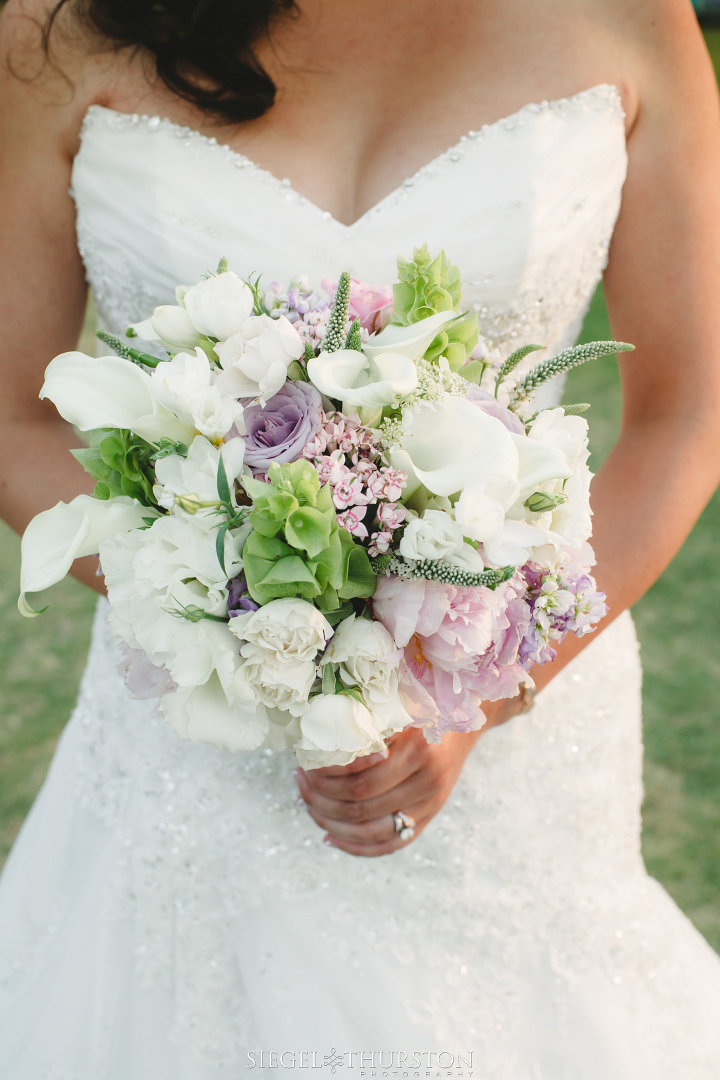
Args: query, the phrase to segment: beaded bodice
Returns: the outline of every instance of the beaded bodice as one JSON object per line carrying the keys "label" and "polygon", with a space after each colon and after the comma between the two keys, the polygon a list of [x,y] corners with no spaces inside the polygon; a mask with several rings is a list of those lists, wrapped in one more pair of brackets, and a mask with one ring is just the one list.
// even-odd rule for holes
{"label": "beaded bodice", "polygon": [[605,263],[626,170],[624,115],[616,87],[602,84],[565,99],[528,105],[511,116],[469,133],[347,227],[295,191],[288,180],[277,178],[219,141],[156,116],[126,115],[95,105],[88,110],[74,167],[72,190],[77,204],[79,244],[102,318],[113,329],[146,316],[154,305],[172,301],[176,283],[191,282],[224,255],[241,276],[261,269],[265,279],[286,283],[299,272],[307,273],[314,285],[345,270],[376,285],[394,280],[396,255],[426,241],[432,251],[443,248],[464,273],[463,302],[478,311],[482,334],[505,354],[528,340],[561,349],[574,335]]}

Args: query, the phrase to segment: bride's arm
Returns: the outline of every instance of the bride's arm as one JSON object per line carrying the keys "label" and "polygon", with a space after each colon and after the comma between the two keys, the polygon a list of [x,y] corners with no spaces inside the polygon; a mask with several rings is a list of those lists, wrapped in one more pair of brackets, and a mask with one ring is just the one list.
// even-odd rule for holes
{"label": "bride's arm", "polygon": [[[38,400],[45,367],[56,354],[76,348],[86,302],[85,276],[75,237],[75,208],[68,192],[83,107],[83,94],[47,68],[42,71],[37,29],[29,20],[32,5],[10,1],[0,17],[0,206],[3,212],[0,233],[0,362],[2,366],[0,402],[0,514],[15,529],[21,532],[34,515],[61,500],[68,501],[81,492],[92,492],[92,482],[67,449],[80,445],[78,438],[50,404]],[[72,572],[95,589],[102,587],[95,574],[97,560],[86,559],[75,562]],[[36,14],[42,19],[44,5],[38,5]]]}
{"label": "bride's arm", "polygon": [[[664,0],[638,6],[643,11],[626,30],[633,51],[638,110],[628,142],[629,172],[604,283],[614,338],[635,343],[636,351],[620,360],[623,389],[623,418],[620,439],[594,481],[592,488],[597,581],[607,593],[611,620],[637,601],[662,572],[683,542],[720,479],[720,120],[715,79],[689,3]],[[403,845],[394,835],[391,813],[401,808],[417,817],[420,828],[442,807],[478,734],[446,736],[440,746],[427,746],[417,731],[406,731],[396,738],[388,760],[372,765],[359,761],[345,771],[329,769],[299,775],[300,788],[317,823],[333,837],[333,843],[355,854],[383,854]],[[542,689],[593,637],[567,638],[554,663],[532,669],[536,684]],[[489,727],[509,719],[518,704],[499,702],[489,708]]]}

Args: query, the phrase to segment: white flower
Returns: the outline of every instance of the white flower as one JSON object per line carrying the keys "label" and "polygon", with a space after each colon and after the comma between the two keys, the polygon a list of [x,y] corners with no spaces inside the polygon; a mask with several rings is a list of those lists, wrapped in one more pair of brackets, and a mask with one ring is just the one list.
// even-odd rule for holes
{"label": "white flower", "polygon": [[412,518],[406,527],[399,546],[400,554],[405,558],[415,560],[444,560],[453,565],[461,566],[480,571],[484,570],[484,563],[477,551],[464,541],[463,529],[446,511],[427,509],[420,518]]}
{"label": "white flower", "polygon": [[[217,487],[218,466],[221,453],[232,499],[235,504],[234,481],[242,472],[244,453],[244,441],[240,438],[233,438],[218,448],[203,436],[197,436],[190,446],[186,457],[173,453],[159,459],[155,465],[156,482],[153,491],[159,505],[173,511],[178,496],[194,496],[198,502],[217,502],[219,498]],[[212,508],[199,512],[212,513]]]}
{"label": "white flower", "polygon": [[151,377],[131,361],[115,356],[93,358],[78,352],[63,353],[53,359],[46,369],[44,383],[39,396],[51,400],[62,417],[82,431],[104,428],[125,428],[153,441],[160,437],[189,442],[195,432],[191,426],[160,405],[155,394]]}
{"label": "white flower", "polygon": [[175,355],[171,361],[159,363],[152,372],[152,387],[158,402],[166,409],[178,416],[188,427],[214,440],[222,438],[234,424],[240,433],[244,433],[243,406],[231,397],[224,395],[212,381],[212,372],[208,358],[201,348],[197,348],[194,354],[181,352]]}
{"label": "white flower", "polygon": [[381,732],[375,725],[371,712],[352,696],[345,694],[329,695],[321,694],[312,698],[300,721],[302,736],[296,746],[296,754],[300,765],[306,769],[348,764],[357,757],[380,751],[385,747]]}
{"label": "white flower", "polygon": [[230,270],[201,281],[184,292],[183,303],[194,327],[200,334],[223,341],[235,334],[252,314],[254,303],[253,294],[249,287]]}
{"label": "white flower", "polygon": [[505,516],[520,495],[520,483],[493,476],[467,484],[455,506],[455,517],[464,535],[483,543],[486,559],[494,566],[521,565],[527,561],[534,547],[542,546],[548,542],[547,531],[521,521],[511,520]]}
{"label": "white flower", "polygon": [[398,352],[381,352],[373,359],[358,350],[342,349],[334,352],[323,352],[308,362],[308,373],[312,382],[324,394],[353,407],[379,407],[396,404],[414,391],[418,383],[417,369],[413,360]]}
{"label": "white flower", "polygon": [[333,634],[333,629],[319,610],[312,604],[299,598],[281,598],[272,601],[255,611],[233,617],[230,622],[230,629],[238,638],[266,651],[271,659],[278,662],[313,660]]}
{"label": "white flower", "polygon": [[499,420],[483,412],[467,399],[446,394],[437,406],[426,406],[414,411],[406,410],[404,433],[390,453],[391,465],[407,473],[408,483],[404,496],[406,500],[422,484],[433,494],[449,496],[461,491],[469,482],[491,477],[510,483],[518,483],[522,492],[532,493],[542,480],[570,477],[571,473],[566,457],[561,451],[509,431]]}
{"label": "white flower", "polygon": [[403,355],[413,360],[421,358],[444,324],[459,317],[455,311],[442,311],[408,326],[389,325],[379,333],[372,336],[363,348],[369,358],[376,359],[382,354],[389,352]]}
{"label": "white flower", "polygon": [[223,369],[217,384],[223,391],[235,397],[258,398],[263,401],[272,396],[285,384],[289,364],[303,356],[304,347],[302,339],[289,321],[282,315],[274,319],[264,314],[248,318],[239,330],[215,348]]}
{"label": "white flower", "polygon": [[152,516],[153,512],[133,499],[123,496],[103,501],[82,493],[68,504],[60,502],[54,507],[35,516],[28,525],[22,538],[21,549],[22,559],[20,581],[21,593],[18,605],[21,612],[26,615],[36,614],[25,600],[25,594],[39,592],[56,583],[66,576],[76,558],[97,554],[103,541],[116,535],[140,528],[145,517]]}
{"label": "white flower", "polygon": [[272,653],[261,646],[246,642],[240,650],[245,662],[240,669],[239,676],[251,689],[256,698],[266,705],[289,712],[296,716],[302,715],[308,707],[308,696],[316,677],[316,666],[311,660],[277,659]]}
{"label": "white flower", "polygon": [[[201,336],[199,332],[194,325],[186,309],[178,305],[162,305],[155,308],[149,321],[151,328],[158,340],[171,346],[182,349],[195,349]],[[136,332],[141,333],[136,326]],[[153,340],[146,337],[145,340]]]}
{"label": "white flower", "polygon": [[215,548],[217,532],[212,517],[167,515],[156,520],[151,528],[117,536],[100,544],[100,556],[111,605],[110,621],[114,631],[133,648],[141,648],[155,665],[167,668],[178,687],[194,687],[205,683],[215,670],[226,693],[230,693],[240,663],[236,638],[231,634],[226,622],[208,619],[192,622],[178,616],[183,610],[222,618],[227,612],[227,579],[237,574],[241,567],[238,533],[227,532],[225,539],[225,572],[220,566]]}
{"label": "white flower", "polygon": [[376,702],[389,702],[397,693],[397,669],[402,657],[402,650],[398,649],[391,635],[381,623],[352,615],[337,626],[333,639],[322,657],[321,666],[330,663],[339,665],[339,677],[345,686],[357,686],[369,706],[373,709]]}
{"label": "white flower", "polygon": [[182,688],[163,697],[159,706],[169,727],[178,735],[200,744],[207,744],[233,752],[254,750],[265,743],[270,727],[265,707],[246,694],[246,688],[241,680],[235,680],[227,692],[214,672],[204,684],[191,688]]}
{"label": "white flower", "polygon": [[551,532],[574,547],[578,547],[591,536],[592,530],[589,490],[592,475],[586,463],[589,455],[588,440],[588,424],[582,416],[566,416],[562,407],[541,411],[529,430],[530,439],[558,449],[566,455],[573,475],[564,483],[544,484],[541,490],[565,495],[569,501],[560,505],[550,514],[549,527]]}

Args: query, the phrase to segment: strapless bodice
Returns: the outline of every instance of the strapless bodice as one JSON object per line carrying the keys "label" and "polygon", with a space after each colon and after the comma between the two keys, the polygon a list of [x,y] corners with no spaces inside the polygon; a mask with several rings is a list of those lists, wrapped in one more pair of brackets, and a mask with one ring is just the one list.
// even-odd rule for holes
{"label": "strapless bodice", "polygon": [[288,180],[277,178],[226,145],[157,116],[126,115],[94,104],[87,113],[73,172],[72,192],[77,203],[79,243],[102,320],[113,329],[145,316],[157,304],[173,301],[175,284],[192,282],[226,255],[233,270],[244,276],[262,270],[264,280],[286,282],[304,272],[315,285],[344,271],[377,284],[394,280],[396,255],[426,241],[432,251],[444,248],[464,274],[463,303],[478,310],[483,335],[505,354],[528,340],[560,349],[573,337],[604,266],[626,172],[624,116],[617,88],[600,84],[563,100],[527,105],[513,115],[473,131],[402,184],[349,227],[296,192]]}

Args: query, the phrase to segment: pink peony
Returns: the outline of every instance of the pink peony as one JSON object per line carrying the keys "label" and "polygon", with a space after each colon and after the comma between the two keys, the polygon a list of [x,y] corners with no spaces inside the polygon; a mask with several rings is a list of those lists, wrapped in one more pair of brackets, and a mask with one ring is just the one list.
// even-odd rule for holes
{"label": "pink peony", "polygon": [[373,600],[374,616],[385,625],[399,646],[405,649],[402,686],[414,719],[423,726],[431,723],[434,737],[447,730],[469,731],[478,729],[484,721],[481,706],[483,701],[513,696],[525,674],[518,662],[518,650],[530,624],[530,608],[524,598],[525,585],[518,576],[492,590],[485,587],[460,587],[427,580],[405,580],[395,577],[379,578]]}

